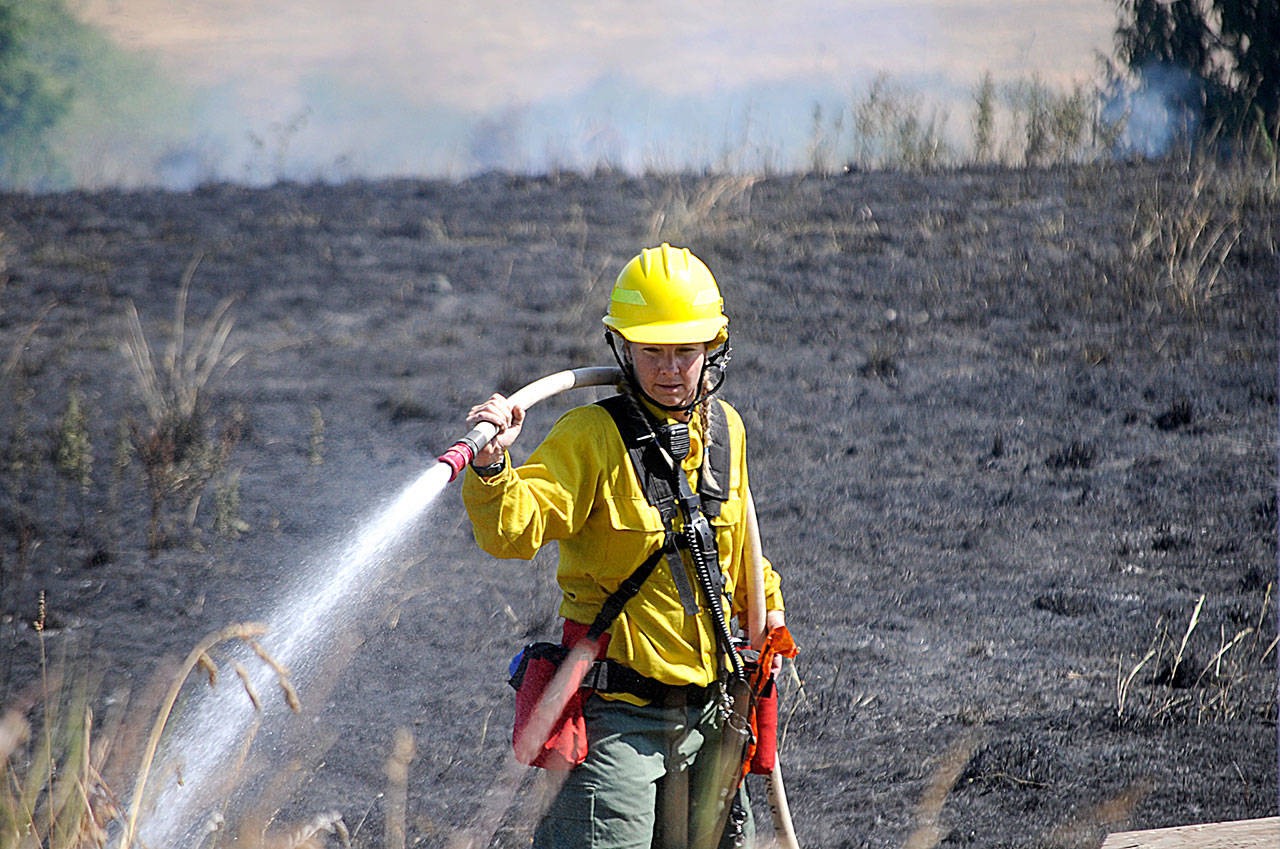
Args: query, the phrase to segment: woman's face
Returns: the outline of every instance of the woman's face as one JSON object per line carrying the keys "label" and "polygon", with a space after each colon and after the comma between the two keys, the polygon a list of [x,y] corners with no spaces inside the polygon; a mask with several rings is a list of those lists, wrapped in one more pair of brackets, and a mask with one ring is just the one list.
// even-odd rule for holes
{"label": "woman's face", "polygon": [[671,407],[687,405],[695,398],[706,354],[706,343],[680,344],[661,344],[628,342],[637,379],[645,393],[662,404]]}

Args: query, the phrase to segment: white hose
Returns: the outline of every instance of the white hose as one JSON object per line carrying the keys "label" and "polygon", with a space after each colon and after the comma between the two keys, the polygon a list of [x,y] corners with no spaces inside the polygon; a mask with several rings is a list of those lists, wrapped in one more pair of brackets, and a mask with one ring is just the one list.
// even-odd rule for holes
{"label": "white hose", "polygon": [[758,650],[763,648],[766,631],[766,603],[764,583],[762,545],[759,533],[758,523],[753,499],[748,488],[745,495],[744,509],[746,514],[747,544],[747,587],[748,591],[747,632],[751,647]]}
{"label": "white hose", "polygon": [[[613,384],[622,381],[621,369],[613,366],[597,366],[560,371],[541,378],[519,389],[508,398],[513,404],[525,410],[548,398],[572,388]],[[450,480],[454,479],[479,451],[498,434],[498,426],[486,421],[481,421],[437,459],[452,469]]]}
{"label": "white hose", "polygon": [[[748,634],[753,647],[762,648],[764,643],[766,622],[763,558],[762,548],[754,502],[748,489],[744,506],[746,512],[747,538]],[[773,821],[775,836],[782,849],[799,849],[785,791],[779,757],[775,752],[774,766],[767,778],[768,801]]]}
{"label": "white hose", "polygon": [[767,779],[769,805],[772,816],[776,840],[783,849],[799,849],[784,787],[780,762],[775,755],[774,767]]}
{"label": "white hose", "polygon": [[[614,366],[599,366],[565,370],[545,376],[526,385],[509,396],[508,400],[514,405],[526,410],[542,401],[573,388],[613,384],[621,381],[622,377],[620,369]],[[484,447],[497,433],[497,427],[490,422],[480,422],[467,436],[486,434],[478,443],[478,447]]]}

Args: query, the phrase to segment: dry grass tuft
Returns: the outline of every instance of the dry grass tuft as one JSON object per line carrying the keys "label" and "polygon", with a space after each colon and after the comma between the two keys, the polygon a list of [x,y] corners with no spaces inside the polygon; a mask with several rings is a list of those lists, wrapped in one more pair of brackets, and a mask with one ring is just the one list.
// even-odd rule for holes
{"label": "dry grass tuft", "polygon": [[[92,735],[93,715],[88,703],[88,688],[82,684],[63,692],[56,678],[52,685],[46,681],[40,699],[31,698],[6,710],[0,721],[0,767],[5,772],[0,782],[0,845],[8,849],[73,849],[103,846],[107,838],[106,825],[120,814],[113,795],[99,773],[107,748],[95,745]],[[25,716],[38,700],[43,707],[41,728],[32,729]]]}
{"label": "dry grass tuft", "polygon": [[1271,670],[1268,665],[1280,637],[1269,638],[1266,623],[1271,611],[1273,584],[1267,585],[1256,621],[1229,633],[1225,624],[1218,625],[1217,634],[1209,637],[1211,649],[1201,639],[1198,653],[1194,645],[1202,628],[1206,596],[1198,597],[1184,629],[1171,631],[1169,623],[1160,618],[1150,647],[1136,662],[1117,660],[1115,699],[1117,719],[1125,720],[1205,723],[1235,719],[1252,710],[1264,713],[1275,710],[1272,695],[1265,683]]}
{"label": "dry grass tuft", "polygon": [[296,713],[300,712],[301,706],[295,690],[290,681],[291,675],[290,670],[277,660],[257,641],[249,638],[247,642],[257,656],[275,672],[286,702],[292,711]]}
{"label": "dry grass tuft", "polygon": [[187,303],[194,274],[203,257],[198,253],[187,266],[182,276],[168,343],[162,357],[157,361],[145,334],[135,305],[131,301],[126,308],[130,334],[125,346],[142,400],[153,423],[158,426],[174,420],[190,421],[198,414],[211,380],[217,375],[225,374],[246,352],[227,350],[228,339],[235,319],[228,313],[235,298],[223,298],[192,340],[186,334]]}
{"label": "dry grass tuft", "polygon": [[[296,694],[288,680],[288,670],[257,643],[256,638],[265,633],[267,628],[257,623],[238,623],[226,627],[206,637],[191,651],[175,677],[155,719],[136,778],[126,827],[119,844],[119,849],[130,849],[136,836],[138,819],[145,798],[150,774],[158,745],[179,694],[192,672],[198,668],[208,673],[211,662],[209,652],[218,645],[233,641],[245,642],[275,672],[291,708],[296,712],[299,708]],[[261,703],[245,667],[237,661],[233,667],[256,711],[261,711]],[[210,681],[216,681],[216,675],[210,673]]]}
{"label": "dry grass tuft", "polygon": [[191,283],[202,257],[198,253],[183,272],[165,352],[157,358],[143,329],[137,309],[131,301],[127,307],[129,335],[123,348],[132,368],[135,386],[149,418],[146,426],[132,425],[133,441],[144,470],[151,506],[147,547],[154,558],[163,539],[162,524],[165,507],[172,499],[178,499],[194,520],[194,510],[207,483],[223,465],[239,433],[234,423],[223,431],[220,441],[210,438],[211,423],[208,419],[208,395],[211,384],[235,365],[247,352],[227,348],[234,320],[229,311],[234,299],[223,299],[192,337],[187,333],[187,304]]}
{"label": "dry grass tuft", "polygon": [[877,169],[897,169],[915,172],[928,172],[942,167],[953,157],[944,137],[944,129],[947,123],[947,113],[936,107],[927,112],[921,98],[909,89],[894,82],[888,74],[880,74],[872,82],[866,94],[853,105],[852,116],[855,146],[852,159],[859,167]]}
{"label": "dry grass tuft", "polygon": [[[307,822],[278,834],[264,833],[259,845],[263,849],[324,849],[329,843],[326,835],[336,835],[343,847],[351,847],[350,835],[342,817],[337,811],[317,815]],[[244,845],[244,841],[237,840],[237,845]]]}
{"label": "dry grass tuft", "polygon": [[[128,742],[135,725],[124,720],[130,708],[121,707],[108,717],[105,733],[95,736],[94,714],[89,706],[92,688],[86,678],[64,686],[62,675],[45,673],[42,684],[0,713],[0,848],[6,849],[101,849],[108,844],[108,824],[121,824],[116,849],[134,849],[140,812],[146,803],[149,780],[157,748],[179,694],[193,672],[200,671],[214,687],[219,676],[211,651],[227,642],[244,642],[275,673],[291,709],[300,709],[287,669],[256,641],[266,630],[256,623],[238,623],[222,629],[198,642],[176,673],[157,712],[136,770],[131,802],[127,814],[101,774],[115,743],[131,758]],[[275,814],[250,814],[243,819],[234,837],[234,845],[266,849],[321,849],[335,838],[345,847],[351,846],[350,835],[339,814],[326,812],[299,826],[269,833],[267,827]],[[256,709],[261,701],[243,664],[231,664]],[[216,839],[225,832],[224,811],[213,818],[206,836]],[[27,717],[37,706],[43,723],[34,729]],[[241,766],[257,728],[256,722],[241,751]],[[403,744],[398,738],[396,755],[407,765]],[[272,794],[261,794],[264,808]],[[37,630],[42,632],[42,620],[36,619]]]}
{"label": "dry grass tuft", "polygon": [[653,245],[663,242],[683,246],[699,240],[721,223],[734,208],[739,208],[749,215],[751,190],[759,180],[759,176],[726,174],[699,178],[690,184],[678,177],[668,180],[660,198],[650,201],[651,212],[645,243]]}
{"label": "dry grass tuft", "polygon": [[1239,207],[1224,191],[1221,179],[1214,167],[1206,162],[1199,167],[1187,182],[1157,189],[1139,204],[1130,223],[1128,238],[1130,295],[1142,301],[1154,300],[1180,313],[1198,319],[1227,291],[1222,279],[1224,268],[1245,227]]}

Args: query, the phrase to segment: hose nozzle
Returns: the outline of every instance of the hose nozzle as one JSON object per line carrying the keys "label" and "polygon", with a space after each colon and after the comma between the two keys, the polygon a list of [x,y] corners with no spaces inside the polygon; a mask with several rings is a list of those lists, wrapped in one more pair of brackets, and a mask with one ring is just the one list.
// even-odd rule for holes
{"label": "hose nozzle", "polygon": [[443,463],[450,467],[451,473],[449,480],[453,481],[474,456],[474,453],[464,441],[458,441],[437,458],[439,462]]}
{"label": "hose nozzle", "polygon": [[450,481],[454,480],[474,458],[481,447],[489,442],[496,432],[497,428],[486,422],[475,428],[451,446],[441,455],[437,458],[439,462],[443,463],[450,467],[451,471]]}

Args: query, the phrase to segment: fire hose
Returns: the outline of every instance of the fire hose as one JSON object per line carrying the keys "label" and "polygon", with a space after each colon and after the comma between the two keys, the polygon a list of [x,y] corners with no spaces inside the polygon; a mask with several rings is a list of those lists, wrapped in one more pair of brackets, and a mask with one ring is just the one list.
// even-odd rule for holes
{"label": "fire hose", "polygon": [[[616,384],[623,379],[620,369],[612,366],[602,367],[587,367],[556,372],[539,379],[514,392],[509,398],[512,404],[526,410],[537,403],[573,388]],[[478,451],[490,442],[498,432],[498,427],[490,422],[482,421],[444,452],[438,459],[452,469],[450,480],[454,479],[474,457]]]}
{"label": "fire hose", "polygon": [[[525,410],[542,401],[573,388],[618,384],[623,378],[621,370],[613,365],[571,369],[553,373],[530,383],[510,395],[509,402]],[[545,693],[544,700],[530,728],[531,735],[546,737],[555,721],[591,666],[594,654],[580,643],[564,661]],[[747,565],[748,607],[748,634],[752,647],[759,648],[765,640],[765,604],[763,580],[763,558],[754,503],[748,492],[746,504],[748,561]],[[451,469],[451,482],[498,433],[498,426],[483,420],[437,458]],[[783,849],[798,849],[779,764],[776,758],[773,770],[767,777],[768,797],[776,838]]]}

